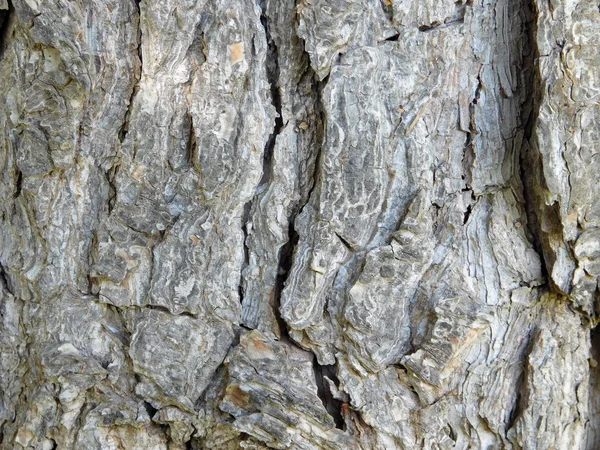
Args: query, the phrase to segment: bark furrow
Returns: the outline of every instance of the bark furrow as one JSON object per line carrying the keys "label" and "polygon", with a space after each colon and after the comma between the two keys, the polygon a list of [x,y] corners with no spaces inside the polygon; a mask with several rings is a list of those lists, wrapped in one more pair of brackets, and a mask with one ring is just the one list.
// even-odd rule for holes
{"label": "bark furrow", "polygon": [[598,330],[600,259],[600,157],[600,8],[587,0],[310,0],[103,0],[0,0],[0,301],[0,449],[329,449],[596,449],[600,444],[600,334]]}

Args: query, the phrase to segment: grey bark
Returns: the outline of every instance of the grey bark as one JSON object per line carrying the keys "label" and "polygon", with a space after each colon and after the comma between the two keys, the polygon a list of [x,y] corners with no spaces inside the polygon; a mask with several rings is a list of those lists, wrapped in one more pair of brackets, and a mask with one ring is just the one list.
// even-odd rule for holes
{"label": "grey bark", "polygon": [[600,260],[600,5],[588,0],[196,0],[0,0],[0,436],[2,449],[600,449],[600,334],[593,330],[598,321]]}

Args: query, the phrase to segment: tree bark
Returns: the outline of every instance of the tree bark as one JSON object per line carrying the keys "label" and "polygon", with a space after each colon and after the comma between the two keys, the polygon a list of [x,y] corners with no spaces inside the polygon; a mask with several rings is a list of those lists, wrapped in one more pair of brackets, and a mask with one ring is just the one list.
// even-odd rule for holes
{"label": "tree bark", "polygon": [[2,449],[596,449],[600,447],[600,334],[593,331],[598,320],[600,259],[600,7],[590,0],[141,0],[0,0],[0,345],[0,436]]}

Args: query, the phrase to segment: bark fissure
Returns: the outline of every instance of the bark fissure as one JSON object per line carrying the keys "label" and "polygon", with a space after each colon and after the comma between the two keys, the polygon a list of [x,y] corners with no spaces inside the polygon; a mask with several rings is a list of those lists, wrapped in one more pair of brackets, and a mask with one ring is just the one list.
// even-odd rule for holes
{"label": "bark fissure", "polygon": [[321,401],[327,412],[332,418],[337,429],[345,429],[345,422],[342,413],[342,402],[333,396],[328,381],[326,381],[326,377],[337,386],[339,383],[336,373],[336,366],[332,365],[320,365],[314,357],[313,362],[313,368],[317,389],[317,394]]}
{"label": "bark fissure", "polygon": [[591,347],[589,365],[590,363],[589,393],[589,416],[590,420],[586,437],[587,442],[585,447],[589,450],[595,449],[600,441],[600,326],[597,326],[590,331],[590,339]]}
{"label": "bark fissure", "polygon": [[525,0],[523,10],[527,18],[524,28],[524,35],[522,77],[523,82],[524,100],[521,106],[521,125],[524,135],[524,140],[519,152],[519,163],[518,174],[522,188],[527,226],[533,248],[539,256],[543,278],[547,280],[549,275],[542,243],[540,224],[538,218],[536,201],[540,201],[535,192],[534,178],[530,175],[541,172],[538,155],[533,155],[533,149],[531,144],[535,127],[539,113],[540,102],[543,95],[541,88],[541,77],[539,65],[539,51],[536,43],[537,27],[537,8],[533,0]]}
{"label": "bark fissure", "polygon": [[598,136],[595,73],[597,6],[560,0],[499,0],[491,2],[417,0],[260,0],[256,2],[133,2],[120,5],[62,3],[60,11],[37,2],[0,2],[0,128],[0,165],[6,169],[0,184],[0,431],[2,445],[18,448],[148,448],[302,448],[308,450],[402,449],[456,446],[546,448],[587,441],[576,450],[593,450],[600,434],[598,356],[600,349],[597,325],[600,217],[595,201],[600,191],[592,175],[600,170],[593,148]]}
{"label": "bark fissure", "polygon": [[[298,209],[297,215],[301,214],[305,206],[309,204],[314,193],[315,193],[320,177],[323,148],[327,124],[326,119],[326,114],[322,99],[322,93],[329,80],[329,76],[325,77],[322,81],[318,81],[317,75],[313,73],[313,77],[312,90],[315,97],[315,111],[318,116],[318,120],[316,133],[317,143],[317,151],[315,156],[314,165],[309,176],[312,181],[312,185],[306,197],[306,201]],[[295,215],[292,221],[294,221],[296,216]]]}
{"label": "bark fissure", "polygon": [[463,223],[463,224],[467,224],[469,218],[471,214],[473,206],[472,204],[469,204],[464,214]]}
{"label": "bark fissure", "polygon": [[288,240],[280,250],[278,264],[278,268],[275,291],[274,314],[283,337],[294,345],[298,345],[293,340],[289,338],[288,329],[288,325],[281,316],[280,308],[281,302],[281,296],[290,272],[293,262],[294,253],[299,240],[299,236],[295,229],[294,225],[297,217],[310,202],[317,186],[320,170],[321,159],[325,129],[325,113],[322,101],[322,91],[327,83],[328,77],[319,83],[313,71],[313,77],[312,88],[315,95],[315,110],[318,115],[318,120],[316,132],[317,136],[317,152],[314,159],[314,165],[310,172],[309,177],[312,181],[312,185],[307,193],[305,202],[301,204],[288,220],[289,225],[288,230]]}
{"label": "bark fissure", "polygon": [[284,128],[282,111],[279,74],[279,60],[277,47],[271,35],[269,21],[267,14],[263,10],[260,17],[260,21],[264,31],[267,43],[267,55],[265,63],[265,69],[267,81],[270,87],[271,102],[276,114],[272,132],[269,136],[263,150],[262,175],[254,196],[244,207],[244,215],[242,219],[242,228],[244,236],[243,242],[244,250],[244,261],[240,273],[240,280],[238,289],[238,293],[240,298],[240,303],[243,303],[244,297],[244,279],[243,272],[250,262],[250,250],[247,243],[248,235],[248,222],[254,209],[254,205],[261,197],[261,193],[267,189],[273,177],[273,164],[274,152],[277,138]]}
{"label": "bark fissure", "polygon": [[14,15],[14,8],[11,0],[7,0],[7,10],[0,10],[0,61],[3,59],[4,53],[8,44],[8,36],[11,29],[11,23],[13,19]]}
{"label": "bark fissure", "polygon": [[243,304],[244,298],[245,289],[244,284],[244,279],[243,272],[248,266],[250,262],[250,250],[247,243],[248,235],[248,230],[249,222],[251,215],[252,206],[254,199],[244,205],[243,213],[241,223],[241,228],[243,235],[242,246],[243,244],[243,252],[244,257],[240,271],[240,277],[238,287],[238,293],[240,304]]}
{"label": "bark fissure", "polygon": [[188,164],[195,169],[198,174],[201,175],[201,171],[198,164],[199,159],[198,156],[198,146],[196,134],[192,116],[188,109],[187,113],[188,119],[190,124],[188,134],[189,132],[189,137],[187,149]]}
{"label": "bark fissure", "polygon": [[[139,72],[135,74],[133,86],[129,97],[128,104],[118,136],[120,142],[122,145],[129,131],[129,123],[131,116],[135,98],[140,89],[139,84],[142,76],[143,68],[142,36],[141,17],[141,0],[135,0],[135,4],[137,8],[137,53],[139,65]],[[135,150],[134,152],[133,159],[135,158]]]}
{"label": "bark fissure", "polygon": [[506,424],[506,433],[508,438],[508,432],[515,426],[516,422],[528,405],[526,384],[528,360],[533,348],[536,330],[529,330],[525,342],[522,353],[519,359],[519,363],[522,370],[516,381],[515,390],[516,393],[513,404],[508,416],[508,420]]}
{"label": "bark fissure", "polygon": [[17,199],[21,194],[22,190],[22,186],[23,176],[22,171],[17,168],[15,168],[16,176],[15,186],[14,190],[13,199]]}
{"label": "bark fissure", "polygon": [[10,285],[6,270],[2,264],[0,264],[0,282],[8,293],[16,297],[12,288]]}
{"label": "bark fissure", "polygon": [[267,141],[263,155],[263,173],[260,185],[268,184],[272,178],[274,151],[277,137],[281,132],[284,127],[281,100],[279,58],[277,46],[274,41],[271,35],[269,21],[267,15],[263,12],[260,18],[266,37],[268,47],[266,61],[266,74],[267,80],[270,86],[271,101],[276,113],[274,128]]}
{"label": "bark fissure", "polygon": [[465,182],[466,188],[467,190],[471,190],[472,180],[472,168],[475,158],[475,154],[473,138],[478,132],[476,128],[476,121],[475,106],[478,102],[483,88],[483,84],[480,73],[479,71],[477,78],[477,85],[471,101],[469,105],[469,131],[465,132],[466,136],[461,161],[463,169],[463,173],[462,177]]}
{"label": "bark fissure", "polygon": [[109,216],[112,212],[117,200],[117,188],[116,179],[118,171],[120,166],[118,164],[114,164],[109,170],[105,172],[105,177],[108,184],[109,190],[107,202],[107,212]]}
{"label": "bark fissure", "polygon": [[292,266],[294,252],[299,239],[299,236],[294,227],[294,220],[290,220],[288,231],[288,240],[280,250],[279,256],[275,292],[275,301],[273,307],[273,312],[278,324],[279,330],[283,338],[287,341],[295,344],[293,340],[289,338],[287,324],[281,316],[280,308],[281,302],[281,296],[287,279]]}

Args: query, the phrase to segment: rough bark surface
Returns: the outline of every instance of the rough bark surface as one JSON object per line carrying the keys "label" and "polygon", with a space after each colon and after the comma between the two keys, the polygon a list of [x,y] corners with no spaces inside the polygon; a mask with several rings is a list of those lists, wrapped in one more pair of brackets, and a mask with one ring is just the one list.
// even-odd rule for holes
{"label": "rough bark surface", "polygon": [[600,309],[600,4],[587,0],[0,0],[0,448],[5,449],[415,449],[600,449],[600,333],[593,332]]}

